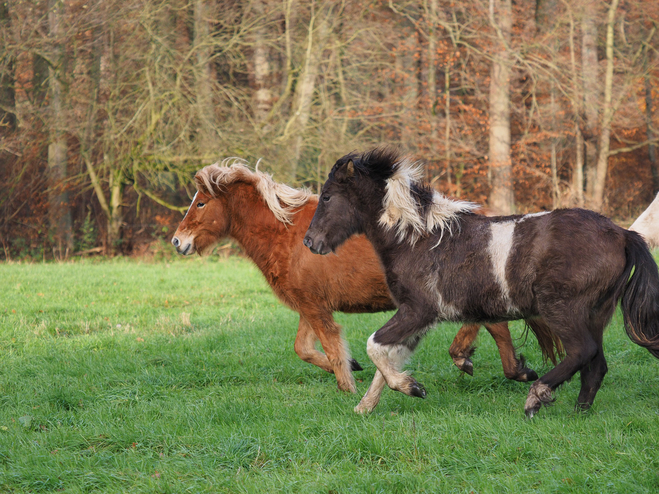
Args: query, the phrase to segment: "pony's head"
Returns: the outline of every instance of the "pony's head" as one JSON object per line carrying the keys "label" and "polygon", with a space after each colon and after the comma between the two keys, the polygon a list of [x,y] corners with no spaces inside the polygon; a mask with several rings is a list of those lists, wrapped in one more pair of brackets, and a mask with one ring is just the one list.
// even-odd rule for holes
{"label": "pony's head", "polygon": [[392,232],[399,242],[407,241],[413,246],[419,238],[439,233],[438,244],[445,231],[451,232],[452,226],[460,214],[474,210],[477,206],[471,203],[450,199],[422,183],[423,169],[420,163],[385,146],[362,154],[349,154],[338,160],[323,187],[318,207],[303,243],[314,253],[325,254],[333,251],[354,233],[365,233],[370,227]]}
{"label": "pony's head", "polygon": [[[230,235],[232,226],[244,225],[246,213],[253,212],[255,207],[265,205],[272,214],[275,222],[291,225],[294,212],[305,204],[311,195],[310,191],[294,189],[274,181],[270,175],[257,170],[253,171],[240,158],[228,158],[220,164],[209,165],[199,171],[195,176],[197,192],[186,215],[172,238],[172,243],[180,254],[189,255],[197,252],[201,254],[209,253],[217,242]],[[243,204],[235,205],[239,187],[250,187],[256,194],[243,195]]]}
{"label": "pony's head", "polygon": [[198,173],[195,177],[197,191],[185,216],[176,231],[171,241],[178,253],[185,255],[191,255],[196,252],[202,255],[210,252],[217,243],[228,235],[230,227],[230,217],[228,213],[227,197],[223,194],[212,194],[200,178]]}
{"label": "pony's head", "polygon": [[389,148],[378,148],[369,152],[361,154],[351,153],[339,159],[333,167],[322,189],[315,214],[305,236],[304,243],[312,252],[323,255],[333,252],[353,234],[364,232],[366,211],[370,207],[376,207],[383,193],[386,178],[391,175],[391,165],[398,160],[398,152]]}

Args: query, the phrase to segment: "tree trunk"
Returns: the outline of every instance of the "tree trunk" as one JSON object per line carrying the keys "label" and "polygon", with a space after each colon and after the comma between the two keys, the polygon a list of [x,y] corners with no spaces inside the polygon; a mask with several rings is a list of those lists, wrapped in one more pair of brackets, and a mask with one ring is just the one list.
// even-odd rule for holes
{"label": "tree trunk", "polygon": [[[559,140],[558,136],[560,132],[557,123],[556,117],[559,110],[557,102],[557,91],[555,79],[551,78],[549,82],[550,90],[550,128],[552,136],[549,140],[551,183],[552,209],[556,209],[559,205],[560,193],[558,175],[557,150],[559,144]],[[559,50],[555,36],[551,36],[552,31],[555,29],[557,20],[558,0],[536,0],[536,29],[543,39],[549,37],[552,52],[557,53]]]}
{"label": "tree trunk", "polygon": [[426,1],[425,9],[428,14],[428,48],[427,52],[428,62],[427,85],[430,116],[430,124],[431,128],[430,132],[431,142],[435,140],[437,136],[437,114],[436,110],[437,102],[437,82],[436,78],[437,66],[436,60],[437,44],[437,34],[436,32],[437,20],[438,0],[429,0],[429,5]]}
{"label": "tree trunk", "polygon": [[[15,66],[13,54],[8,55],[8,59],[5,63],[5,70],[0,73],[0,135],[5,135],[16,130],[15,89]],[[10,33],[10,17],[7,2],[0,2],[0,28],[5,33]]]}
{"label": "tree trunk", "polygon": [[576,199],[576,204],[579,208],[584,206],[584,173],[583,175],[584,167],[584,140],[578,125],[575,125],[575,160],[572,179],[572,187],[574,196]]}
{"label": "tree trunk", "polygon": [[575,25],[571,10],[569,12],[570,23],[569,40],[571,69],[573,89],[572,104],[576,119],[574,127],[575,129],[575,158],[574,167],[572,173],[572,196],[578,206],[583,208],[584,202],[584,141],[582,132],[579,123],[583,110],[583,105],[582,88],[578,81],[576,58],[574,42],[575,32]]}
{"label": "tree trunk", "polygon": [[585,146],[585,167],[586,201],[589,206],[593,203],[597,169],[598,110],[598,93],[599,85],[597,47],[597,4],[592,0],[587,0],[582,15],[581,25],[582,33],[582,70],[584,111],[580,117],[583,121],[582,130]]}
{"label": "tree trunk", "polygon": [[304,133],[311,115],[312,100],[315,89],[316,79],[318,73],[323,51],[329,33],[328,18],[320,19],[317,36],[314,36],[314,25],[319,14],[312,12],[308,30],[308,36],[304,67],[299,79],[296,94],[295,114],[287,126],[287,132],[290,125],[296,129],[293,150],[293,157],[291,167],[291,180],[296,183],[299,163],[302,155],[304,140]]}
{"label": "tree trunk", "polygon": [[253,71],[253,79],[254,89],[253,100],[254,116],[258,122],[264,122],[273,106],[272,81],[271,59],[267,42],[267,32],[265,28],[267,20],[267,4],[262,0],[256,0],[254,6],[255,12],[259,20],[254,32]]}
{"label": "tree trunk", "polygon": [[124,187],[123,173],[119,170],[115,170],[110,177],[109,187],[110,189],[110,201],[109,205],[110,211],[110,215],[108,218],[108,227],[107,231],[108,245],[113,253],[118,253],[121,249],[121,229],[123,222],[122,204]]}
{"label": "tree trunk", "polygon": [[[106,140],[98,139],[102,152],[93,149],[97,139],[97,116],[101,106],[101,102],[110,98],[111,86],[116,83],[114,70],[113,39],[112,32],[108,31],[108,10],[102,0],[95,0],[102,20],[99,28],[94,30],[94,46],[90,71],[92,97],[84,132],[80,140],[80,150],[93,190],[106,219],[106,236],[105,253],[109,255],[119,254],[121,250],[123,217],[122,207],[125,179],[123,170],[115,161],[114,142],[106,137],[114,133],[108,121],[104,122]],[[108,199],[104,190],[99,173],[105,172],[108,185]],[[94,161],[94,155],[102,155],[101,163],[97,165]]]}
{"label": "tree trunk", "polygon": [[72,224],[68,194],[66,190],[67,166],[66,120],[64,112],[64,92],[61,80],[63,73],[64,52],[62,48],[61,9],[63,4],[57,0],[50,0],[49,5],[48,23],[51,48],[51,64],[49,70],[49,87],[50,91],[49,110],[49,126],[50,142],[48,148],[49,202],[49,221],[54,244],[54,252],[57,257],[62,258],[73,252]]}
{"label": "tree trunk", "polygon": [[598,143],[598,150],[596,178],[593,194],[593,209],[601,212],[604,202],[604,193],[608,169],[608,165],[610,146],[610,140],[611,128],[614,111],[612,100],[614,53],[613,55],[615,14],[620,0],[612,0],[608,13],[607,20],[606,55],[607,61],[604,90],[604,98],[602,112],[601,130]]}
{"label": "tree trunk", "polygon": [[[659,192],[659,163],[657,158],[656,147],[653,141],[655,137],[653,129],[653,106],[652,87],[650,79],[650,75],[646,73],[644,78],[645,88],[645,97],[646,111],[645,109],[647,140],[649,141],[648,152],[650,162],[653,185],[653,196]],[[646,53],[646,57],[650,56]]]}
{"label": "tree trunk", "polygon": [[406,34],[401,49],[397,50],[395,63],[397,76],[402,79],[402,88],[401,105],[403,112],[401,119],[401,140],[409,150],[416,149],[417,144],[416,140],[417,132],[417,111],[419,100],[419,82],[418,71],[419,67],[418,58],[419,42],[416,27],[411,23],[405,22],[405,29]]}
{"label": "tree trunk", "polygon": [[511,141],[510,118],[510,75],[511,77],[509,46],[512,23],[512,11],[511,0],[490,0],[490,9],[491,21],[499,35],[499,41],[500,48],[494,56],[491,69],[490,94],[490,102],[489,160],[492,179],[492,189],[490,193],[489,205],[502,214],[512,214],[515,210],[510,151]]}
{"label": "tree trunk", "polygon": [[210,32],[207,0],[194,0],[193,4],[194,14],[194,44],[196,56],[195,78],[196,88],[197,131],[197,148],[202,156],[215,155],[215,123],[212,93],[212,83],[213,79],[211,63],[212,43]]}

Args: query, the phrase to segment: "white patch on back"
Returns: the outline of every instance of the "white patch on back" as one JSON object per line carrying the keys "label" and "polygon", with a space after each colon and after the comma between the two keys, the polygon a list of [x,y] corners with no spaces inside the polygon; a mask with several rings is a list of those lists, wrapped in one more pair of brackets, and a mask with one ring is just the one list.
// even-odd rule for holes
{"label": "white patch on back", "polygon": [[502,292],[502,297],[506,305],[508,312],[517,310],[511,303],[509,286],[506,277],[506,267],[512,246],[515,221],[506,221],[504,222],[490,223],[491,238],[488,247],[488,251],[492,263],[494,276],[500,287]]}
{"label": "white patch on back", "polygon": [[517,223],[521,223],[527,219],[538,217],[551,213],[551,211],[544,211],[540,212],[527,214],[516,220]]}

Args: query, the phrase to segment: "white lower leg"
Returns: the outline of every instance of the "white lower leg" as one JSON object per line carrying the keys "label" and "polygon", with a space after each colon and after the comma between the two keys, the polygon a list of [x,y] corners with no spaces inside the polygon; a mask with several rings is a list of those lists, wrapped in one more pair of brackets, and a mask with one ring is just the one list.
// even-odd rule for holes
{"label": "white lower leg", "polygon": [[383,345],[379,344],[374,341],[375,332],[369,339],[367,343],[367,352],[370,358],[382,374],[388,386],[392,389],[400,391],[409,394],[409,386],[411,379],[407,372],[401,372],[401,369],[413,352],[406,346],[401,344],[395,345]]}
{"label": "white lower leg", "polygon": [[370,413],[378,404],[385,384],[385,380],[381,372],[377,370],[374,376],[373,380],[366,393],[354,410],[358,413]]}

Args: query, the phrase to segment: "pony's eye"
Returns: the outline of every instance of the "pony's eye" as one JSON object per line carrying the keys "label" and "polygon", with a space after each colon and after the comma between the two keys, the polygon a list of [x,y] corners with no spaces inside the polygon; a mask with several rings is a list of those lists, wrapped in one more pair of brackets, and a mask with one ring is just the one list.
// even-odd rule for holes
{"label": "pony's eye", "polygon": [[197,207],[199,208],[203,208],[205,205],[205,203],[199,202],[198,204],[197,202]]}
{"label": "pony's eye", "polygon": [[328,202],[330,200],[330,196],[329,195],[326,195],[322,196],[323,203],[324,202]]}

